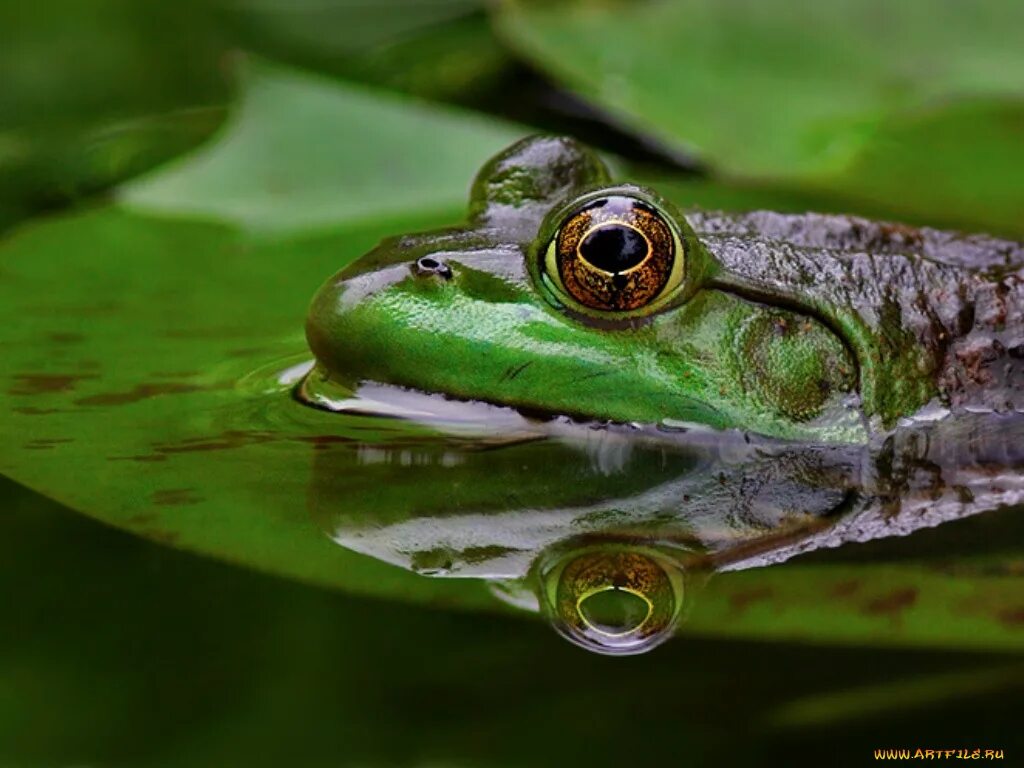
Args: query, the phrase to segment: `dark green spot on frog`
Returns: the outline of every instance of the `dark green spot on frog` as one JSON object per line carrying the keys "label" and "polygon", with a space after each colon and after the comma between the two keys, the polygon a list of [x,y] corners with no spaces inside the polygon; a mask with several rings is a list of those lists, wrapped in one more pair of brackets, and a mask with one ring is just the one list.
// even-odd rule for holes
{"label": "dark green spot on frog", "polygon": [[302,388],[308,399],[324,404],[331,387],[356,388],[361,382],[377,382],[525,410],[597,420],[742,429],[780,438],[859,442],[922,410],[1018,410],[1024,401],[1021,265],[1024,251],[1017,243],[841,216],[682,212],[651,189],[613,182],[598,156],[572,139],[537,136],[513,145],[484,165],[473,185],[466,226],[390,239],[328,281],[313,300],[306,333],[318,363]]}

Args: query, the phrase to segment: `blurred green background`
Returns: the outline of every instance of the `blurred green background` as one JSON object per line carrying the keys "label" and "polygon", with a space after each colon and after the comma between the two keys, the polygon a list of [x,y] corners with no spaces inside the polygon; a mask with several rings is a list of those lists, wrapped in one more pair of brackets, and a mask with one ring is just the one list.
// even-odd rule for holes
{"label": "blurred green background", "polygon": [[[46,259],[55,281],[66,262],[118,270],[131,255],[155,249],[157,214],[202,248],[224,239],[271,272],[282,242],[306,258],[330,262],[335,241],[363,249],[382,236],[458,220],[473,169],[509,139],[535,131],[569,132],[603,150],[625,176],[658,185],[678,202],[713,207],[843,211],[1019,237],[1024,233],[1024,4],[1011,0],[800,3],[678,0],[532,2],[464,0],[52,0],[47,3],[0,0],[0,278],[7,259]],[[206,560],[105,527],[10,480],[1,481],[0,766],[272,765],[457,766],[613,765],[657,760],[692,765],[865,765],[875,747],[1004,748],[1010,765],[1023,745],[1018,727],[1024,664],[1019,654],[846,645],[683,637],[647,657],[609,661],[569,647],[537,620],[442,610],[425,599],[400,601],[344,594]],[[969,540],[974,554],[999,550],[983,575],[1016,590],[1021,573],[1019,526],[1004,514],[1000,525],[913,541],[919,556],[947,557]],[[27,437],[16,418],[0,421],[0,471],[59,498],[72,498],[53,453],[14,454]],[[294,296],[308,296],[325,271],[293,280]],[[98,249],[97,230],[125,250]]]}

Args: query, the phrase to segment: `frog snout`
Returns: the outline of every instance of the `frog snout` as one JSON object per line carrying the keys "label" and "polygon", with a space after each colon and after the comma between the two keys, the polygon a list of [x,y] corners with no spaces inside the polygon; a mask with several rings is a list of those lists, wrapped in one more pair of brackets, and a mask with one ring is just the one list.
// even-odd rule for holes
{"label": "frog snout", "polygon": [[410,267],[407,261],[373,271],[349,273],[342,272],[323,285],[314,297],[306,321],[306,337],[311,349],[318,361],[331,367],[341,363],[354,351],[353,346],[363,342],[356,330],[359,326],[358,321],[364,310],[377,297],[384,294],[397,284],[410,279]]}

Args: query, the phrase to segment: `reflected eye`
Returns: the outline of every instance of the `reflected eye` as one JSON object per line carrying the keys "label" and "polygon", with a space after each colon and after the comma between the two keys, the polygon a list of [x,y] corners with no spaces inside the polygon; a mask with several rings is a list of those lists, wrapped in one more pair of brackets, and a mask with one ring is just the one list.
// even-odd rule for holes
{"label": "reflected eye", "polygon": [[590,650],[607,654],[628,654],[644,652],[670,637],[674,631],[682,606],[683,593],[682,574],[678,567],[656,553],[626,546],[607,546],[569,554],[541,571],[541,604],[557,631],[571,641]]}
{"label": "reflected eye", "polygon": [[566,216],[550,242],[542,264],[543,273],[558,292],[587,309],[605,312],[629,313],[656,307],[659,299],[666,297],[683,282],[685,254],[681,239],[669,221],[651,205],[637,198],[624,195],[615,195],[592,200]]}

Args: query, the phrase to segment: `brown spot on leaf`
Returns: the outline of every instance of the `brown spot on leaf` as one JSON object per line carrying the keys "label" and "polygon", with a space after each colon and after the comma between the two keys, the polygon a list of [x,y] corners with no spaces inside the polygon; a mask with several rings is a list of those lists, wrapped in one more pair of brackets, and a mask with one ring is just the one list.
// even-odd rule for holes
{"label": "brown spot on leaf", "polygon": [[163,383],[147,383],[136,385],[132,390],[125,392],[99,394],[75,400],[76,404],[91,406],[123,405],[162,395],[173,394],[185,394],[199,391],[214,390],[231,386],[226,384],[207,386],[178,382],[165,382]]}
{"label": "brown spot on leaf", "polygon": [[59,332],[48,334],[47,339],[57,344],[74,344],[82,342],[86,337],[82,334],[71,332]]}
{"label": "brown spot on leaf", "polygon": [[180,506],[198,504],[204,499],[197,495],[194,489],[188,488],[178,488],[176,489],[165,489],[154,492],[151,496],[151,500],[155,505],[164,506]]}
{"label": "brown spot on leaf", "polygon": [[80,381],[97,378],[93,375],[73,374],[40,374],[26,373],[14,375],[15,385],[8,390],[8,394],[15,395],[30,395],[58,393],[72,391]]}
{"label": "brown spot on leaf", "polygon": [[31,450],[45,450],[52,449],[59,445],[74,442],[73,438],[54,438],[52,439],[38,439],[30,441],[24,444],[23,448]]}
{"label": "brown spot on leaf", "polygon": [[860,590],[861,586],[861,582],[855,579],[851,579],[836,583],[829,592],[830,596],[836,598],[843,598],[851,596]]}
{"label": "brown spot on leaf", "polygon": [[154,541],[168,545],[174,545],[180,536],[177,532],[164,530],[140,530],[140,534]]}
{"label": "brown spot on leaf", "polygon": [[175,443],[154,444],[153,453],[107,457],[111,461],[161,462],[167,460],[168,456],[177,454],[210,452],[232,449],[275,441],[280,439],[274,432],[250,430],[228,430],[218,434],[187,438]]}
{"label": "brown spot on leaf", "polygon": [[896,590],[885,596],[869,601],[864,608],[865,613],[873,615],[886,615],[897,616],[916,602],[918,594],[917,588],[905,588]]}
{"label": "brown spot on leaf", "polygon": [[1019,607],[1000,611],[998,615],[1000,622],[1007,626],[1017,628],[1024,627],[1024,607]]}
{"label": "brown spot on leaf", "polygon": [[143,513],[139,514],[136,514],[126,520],[130,525],[138,527],[151,524],[157,520],[157,515],[150,513]]}
{"label": "brown spot on leaf", "polygon": [[176,444],[157,445],[155,449],[158,453],[169,454],[225,450],[274,441],[278,439],[275,433],[268,431],[240,430],[228,430],[214,436],[188,439]]}
{"label": "brown spot on leaf", "polygon": [[52,408],[22,407],[19,407],[12,409],[14,412],[26,415],[47,415],[62,412],[62,409]]}
{"label": "brown spot on leaf", "polygon": [[754,603],[770,599],[774,592],[768,587],[758,587],[752,589],[735,592],[730,595],[729,602],[732,609],[737,612],[742,612],[750,605]]}

